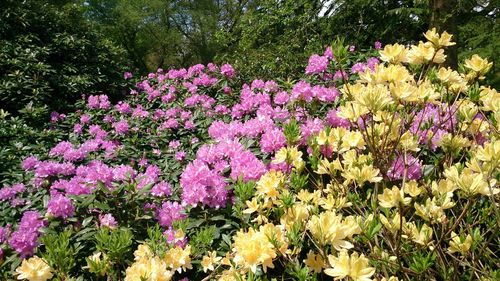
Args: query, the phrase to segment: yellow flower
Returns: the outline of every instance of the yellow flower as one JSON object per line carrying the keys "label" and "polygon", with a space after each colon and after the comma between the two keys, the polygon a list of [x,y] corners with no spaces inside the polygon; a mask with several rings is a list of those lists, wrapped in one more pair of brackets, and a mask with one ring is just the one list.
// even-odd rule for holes
{"label": "yellow flower", "polygon": [[347,219],[343,220],[341,215],[337,215],[334,211],[327,211],[311,217],[307,224],[307,228],[311,233],[315,239],[321,245],[332,245],[336,250],[349,249],[354,245],[345,239],[352,237],[352,235],[361,233],[361,229],[355,220]]}
{"label": "yellow flower", "polygon": [[379,51],[381,60],[387,62],[394,64],[395,64],[408,61],[406,57],[407,53],[407,49],[402,45],[395,43],[397,44],[391,45],[386,45],[383,50]]}
{"label": "yellow flower", "polygon": [[131,266],[126,269],[126,275],[124,281],[168,281],[172,279],[173,273],[167,269],[167,265],[163,260],[156,256],[151,258],[144,258],[138,261],[134,262]]}
{"label": "yellow flower", "polygon": [[406,219],[403,217],[402,219],[398,211],[398,213],[396,213],[392,219],[392,220],[388,221],[390,220],[387,218],[382,214],[379,215],[380,221],[384,227],[390,231],[391,233],[395,233],[402,228],[401,222],[402,224],[406,223]]}
{"label": "yellow flower", "polygon": [[305,264],[315,272],[319,274],[326,265],[324,260],[321,255],[315,253],[311,251],[308,252],[307,257],[304,261]]}
{"label": "yellow flower", "polygon": [[289,230],[292,228],[295,223],[304,222],[309,218],[309,212],[306,204],[297,203],[292,206],[292,207],[287,209],[284,214],[280,219],[280,223],[285,226],[286,229]]}
{"label": "yellow flower", "polygon": [[439,64],[445,62],[446,56],[443,49],[436,50],[433,45],[429,42],[424,43],[421,40],[417,46],[413,45],[408,53],[408,62],[414,64],[422,64],[432,62]]}
{"label": "yellow flower", "polygon": [[206,272],[208,270],[212,271],[216,268],[214,268],[214,264],[217,264],[220,260],[221,262],[222,257],[217,257],[217,255],[216,251],[212,251],[208,253],[208,255],[203,257],[201,263],[204,272]]}
{"label": "yellow flower", "polygon": [[342,139],[342,151],[346,151],[352,148],[356,148],[363,149],[365,146],[365,142],[363,138],[363,135],[358,131],[348,131],[344,136]]}
{"label": "yellow flower", "polygon": [[500,193],[500,188],[494,188],[496,181],[494,178],[487,182],[483,173],[478,173],[469,168],[465,168],[459,173],[457,166],[452,166],[444,171],[445,177],[450,180],[457,185],[459,189],[463,191],[470,196],[478,194],[487,195],[494,195]]}
{"label": "yellow flower", "polygon": [[145,258],[145,259],[149,259],[153,257],[154,256],[153,253],[147,244],[141,244],[141,246],[140,244],[135,252],[134,250],[134,260],[139,260]]}
{"label": "yellow flower", "polygon": [[354,97],[356,102],[360,104],[361,106],[366,108],[372,112],[378,112],[379,110],[383,110],[389,106],[394,102],[387,87],[383,85],[374,85],[376,86],[369,85],[361,94]]}
{"label": "yellow flower", "polygon": [[416,197],[420,195],[424,190],[423,188],[419,187],[417,182],[414,180],[410,180],[412,181],[407,182],[404,187],[403,189],[405,193],[410,195],[412,197]]}
{"label": "yellow flower", "polygon": [[375,273],[375,268],[369,266],[369,260],[362,253],[360,257],[356,251],[350,255],[345,251],[341,251],[337,257],[330,255],[328,257],[329,262],[332,268],[325,269],[324,273],[330,276],[335,277],[335,280],[342,279],[346,277],[350,277],[355,281],[369,281],[373,279],[369,278]]}
{"label": "yellow flower", "polygon": [[413,241],[418,244],[426,246],[430,241],[432,237],[433,232],[432,228],[427,225],[428,224],[423,224],[421,228],[419,230],[418,228],[414,222],[410,222],[412,223],[407,223],[405,227],[405,231],[409,237]]}
{"label": "yellow flower", "polygon": [[327,210],[338,209],[352,206],[352,203],[347,201],[347,197],[335,197],[331,194],[328,194],[326,198],[324,197],[320,198],[319,203],[323,208]]}
{"label": "yellow flower", "polygon": [[470,249],[473,240],[471,235],[469,234],[464,238],[458,235],[454,232],[452,230],[451,235],[451,239],[449,242],[449,247],[448,251],[451,253],[459,252],[460,254],[465,255]]}
{"label": "yellow flower", "polygon": [[247,214],[251,214],[260,210],[262,206],[261,205],[258,201],[256,197],[253,197],[251,201],[248,200],[246,201],[247,209],[243,210],[243,213]]}
{"label": "yellow flower", "polygon": [[339,111],[338,116],[349,120],[353,122],[357,122],[358,118],[362,116],[368,113],[369,113],[369,109],[367,107],[356,102],[346,102],[346,104],[344,105],[339,107]]}
{"label": "yellow flower", "polygon": [[21,265],[16,269],[16,273],[19,274],[16,279],[21,280],[26,279],[30,281],[44,281],[52,278],[53,274],[52,275],[51,270],[52,270],[45,260],[36,256],[34,256],[28,260],[24,259]]}
{"label": "yellow flower", "polygon": [[282,254],[286,254],[288,247],[288,243],[285,235],[285,231],[283,229],[284,227],[280,225],[281,226],[275,226],[275,225],[271,223],[267,223],[259,228],[259,232],[263,233],[266,236],[273,246],[276,249]]}
{"label": "yellow flower", "polygon": [[273,245],[263,232],[256,231],[251,227],[248,232],[238,231],[234,238],[233,251],[235,254],[233,261],[238,265],[255,273],[257,270],[257,266],[262,265],[264,272],[267,272],[267,268],[274,268],[272,261],[276,256],[275,250]]}
{"label": "yellow flower", "polygon": [[441,35],[441,36],[436,32],[436,28],[432,28],[432,29],[427,31],[424,35],[427,40],[433,44],[436,48],[445,47],[451,46],[456,44],[455,42],[451,42],[451,38],[454,36],[444,31]]}
{"label": "yellow flower", "polygon": [[328,174],[333,175],[335,172],[336,171],[342,170],[342,166],[339,160],[340,159],[336,159],[331,162],[327,159],[326,158],[321,160],[318,166],[318,168],[315,172],[318,174]]}
{"label": "yellow flower", "polygon": [[416,203],[414,205],[415,210],[417,215],[423,218],[424,220],[429,221],[432,223],[441,223],[445,221],[446,220],[446,216],[444,212],[444,208],[436,203],[435,197],[432,198],[434,199],[429,198],[428,197],[424,205]]}
{"label": "yellow flower", "polygon": [[482,86],[481,89],[480,95],[480,99],[483,103],[483,110],[490,111],[499,112],[500,110],[500,93],[497,92],[496,89],[490,89],[492,88]]}
{"label": "yellow flower", "polygon": [[[87,262],[87,266],[83,267],[89,270],[90,272],[103,276],[108,272],[109,266],[108,260],[106,254],[102,255],[101,251],[96,253],[92,255],[87,258],[86,257]],[[101,255],[103,256],[101,259]]]}
{"label": "yellow flower", "polygon": [[483,145],[483,146],[478,148],[476,156],[478,160],[494,165],[498,170],[498,165],[500,165],[500,140],[495,140],[497,141],[488,142]]}
{"label": "yellow flower", "polygon": [[281,171],[272,170],[261,176],[261,177],[257,183],[256,190],[257,188],[257,194],[263,196],[268,199],[274,199],[280,194],[279,190],[278,190],[283,183],[284,179],[284,175]]}
{"label": "yellow flower", "polygon": [[285,147],[282,148],[276,153],[275,158],[272,162],[274,164],[278,164],[286,162],[288,164],[292,164],[293,167],[299,170],[303,168],[304,164],[304,162],[302,158],[302,152],[297,150],[299,149],[296,146],[290,147],[289,148]]}
{"label": "yellow flower", "polygon": [[470,69],[475,73],[474,77],[479,77],[479,79],[484,79],[484,75],[489,71],[493,64],[492,62],[488,62],[488,60],[482,58],[476,54],[475,54],[469,59],[465,60],[465,67]]}
{"label": "yellow flower", "polygon": [[391,96],[399,100],[401,100],[407,102],[414,102],[418,101],[420,97],[418,96],[419,92],[417,87],[409,83],[400,83],[396,84],[392,83],[389,85]]}
{"label": "yellow flower", "polygon": [[457,72],[448,67],[448,68],[441,67],[438,71],[437,74],[437,78],[443,82],[446,83],[461,83],[465,82],[462,76]]}
{"label": "yellow flower", "polygon": [[189,255],[191,254],[191,246],[189,245],[182,249],[181,247],[177,246],[174,248],[169,249],[164,258],[166,265],[175,271],[182,272],[183,270],[192,269],[191,259]]}
{"label": "yellow flower", "polygon": [[355,181],[360,185],[367,181],[373,183],[382,181],[382,177],[378,176],[379,174],[379,170],[372,167],[374,166],[370,165],[365,165],[361,168],[357,167],[351,167],[346,170],[342,173],[342,175],[348,182],[353,181]]}
{"label": "yellow flower", "polygon": [[404,192],[401,188],[401,190],[395,186],[393,186],[392,189],[385,188],[383,192],[383,194],[378,194],[379,205],[384,208],[390,208],[399,206],[400,202],[403,205],[407,205],[411,202],[411,198],[409,197],[404,197]]}

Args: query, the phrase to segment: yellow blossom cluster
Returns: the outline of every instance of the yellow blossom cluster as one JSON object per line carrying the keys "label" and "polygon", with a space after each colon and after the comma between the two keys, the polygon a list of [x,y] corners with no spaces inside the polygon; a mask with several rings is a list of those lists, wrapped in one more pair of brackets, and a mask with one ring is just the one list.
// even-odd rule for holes
{"label": "yellow blossom cluster", "polygon": [[126,273],[125,281],[141,281],[145,280],[150,281],[167,281],[171,280],[175,272],[176,271],[181,272],[192,268],[191,260],[190,256],[191,252],[191,248],[189,245],[184,248],[178,246],[170,248],[165,254],[163,258],[160,257],[154,254],[151,249],[147,244],[140,244],[134,254],[134,262],[131,266],[127,268]]}
{"label": "yellow blossom cluster", "polygon": [[18,280],[39,281],[45,281],[51,279],[53,276],[51,267],[47,263],[44,259],[38,257],[38,256],[34,256],[28,259],[24,259],[21,264],[16,270]]}

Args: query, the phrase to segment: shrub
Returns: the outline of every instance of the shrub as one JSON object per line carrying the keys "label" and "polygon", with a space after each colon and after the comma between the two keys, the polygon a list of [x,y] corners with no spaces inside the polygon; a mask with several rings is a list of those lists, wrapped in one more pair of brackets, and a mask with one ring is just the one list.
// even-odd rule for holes
{"label": "shrub", "polygon": [[[435,279],[481,278],[498,279],[497,215],[499,156],[497,91],[479,84],[492,64],[476,55],[465,61],[463,73],[438,66],[444,59],[446,46],[452,45],[450,34],[428,31],[424,36],[429,40],[408,48],[399,44],[385,46],[378,57],[353,52],[338,42],[321,54],[311,55],[303,79],[285,83],[257,80],[238,88],[234,85],[238,75],[228,66],[196,65],[186,69],[159,71],[142,78],[126,100],[113,105],[105,95],[89,95],[78,105],[80,110],[53,125],[68,135],[42,156],[24,158],[22,165],[28,179],[21,184],[5,186],[0,190],[2,209],[1,248],[6,258],[0,269],[5,278],[12,278],[16,269],[19,277],[30,279],[30,268],[39,268],[45,278],[97,280],[106,278],[132,280],[187,280],[271,280],[275,279],[320,280],[328,278],[362,280]],[[70,252],[74,259],[64,265],[60,260]]]}

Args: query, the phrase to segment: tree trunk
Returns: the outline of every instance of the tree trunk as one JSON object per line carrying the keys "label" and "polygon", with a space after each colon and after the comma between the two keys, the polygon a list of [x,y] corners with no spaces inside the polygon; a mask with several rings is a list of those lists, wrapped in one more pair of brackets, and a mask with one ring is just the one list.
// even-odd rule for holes
{"label": "tree trunk", "polygon": [[429,28],[436,28],[439,33],[446,31],[451,34],[453,34],[453,41],[457,43],[456,45],[448,47],[445,51],[447,57],[444,65],[457,69],[458,64],[458,60],[457,47],[459,43],[457,33],[458,33],[456,17],[458,12],[457,10],[457,0],[430,0],[429,2],[431,14]]}

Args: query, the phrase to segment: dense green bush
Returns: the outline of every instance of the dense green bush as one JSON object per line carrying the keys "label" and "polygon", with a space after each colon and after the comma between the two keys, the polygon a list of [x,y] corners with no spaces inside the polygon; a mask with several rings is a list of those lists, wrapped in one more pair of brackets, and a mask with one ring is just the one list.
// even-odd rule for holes
{"label": "dense green bush", "polygon": [[89,93],[105,92],[112,97],[119,96],[123,87],[121,76],[125,67],[124,51],[95,31],[84,19],[76,6],[66,5],[62,7],[57,7],[44,1],[29,0],[25,1],[6,0],[2,2],[2,8],[0,12],[0,102],[3,109],[15,114],[29,102],[33,102],[34,106],[48,105],[49,110],[69,110],[81,94]]}

